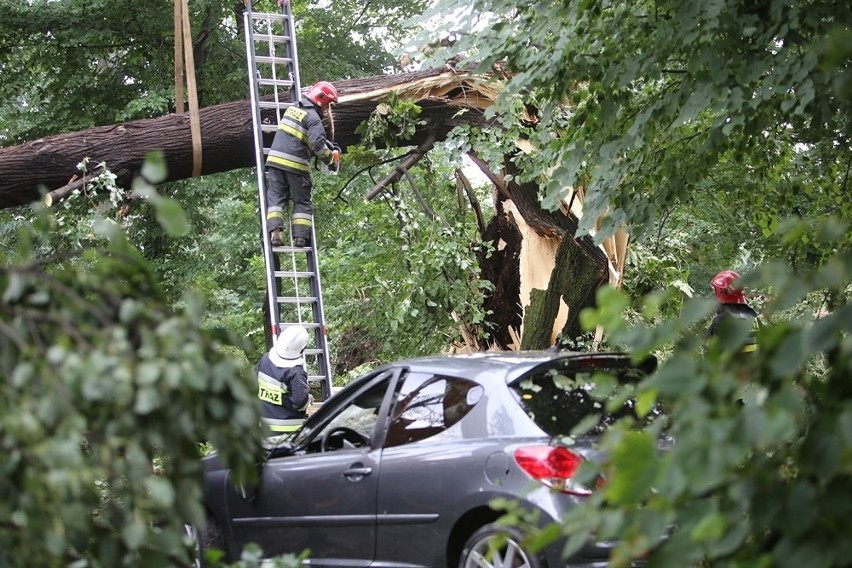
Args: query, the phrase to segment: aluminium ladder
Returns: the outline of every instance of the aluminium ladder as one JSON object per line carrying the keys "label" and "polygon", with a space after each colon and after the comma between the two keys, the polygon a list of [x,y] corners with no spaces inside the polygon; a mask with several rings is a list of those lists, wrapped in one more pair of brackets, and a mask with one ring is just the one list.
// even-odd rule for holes
{"label": "aluminium ladder", "polygon": [[300,325],[307,329],[310,340],[304,355],[309,384],[320,383],[323,401],[331,395],[331,372],[316,245],[316,237],[313,227],[310,247],[293,247],[291,229],[286,226],[285,246],[271,246],[267,227],[265,158],[269,150],[264,144],[264,137],[271,142],[280,119],[287,107],[298,102],[301,93],[294,20],[291,13],[289,0],[284,0],[281,13],[253,13],[250,0],[245,4],[244,25],[255,146],[256,168],[262,244],[267,286],[266,313],[267,345],[271,347],[273,338],[287,326]]}

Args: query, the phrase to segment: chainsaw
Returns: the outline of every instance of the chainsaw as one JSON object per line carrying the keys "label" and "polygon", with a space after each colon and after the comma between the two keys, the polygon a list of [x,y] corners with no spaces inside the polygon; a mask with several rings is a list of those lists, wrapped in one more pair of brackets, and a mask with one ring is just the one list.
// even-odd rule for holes
{"label": "chainsaw", "polygon": [[339,173],[340,169],[341,150],[339,146],[335,144],[332,144],[332,162],[328,165],[318,160],[318,165],[319,171],[325,174],[336,175]]}

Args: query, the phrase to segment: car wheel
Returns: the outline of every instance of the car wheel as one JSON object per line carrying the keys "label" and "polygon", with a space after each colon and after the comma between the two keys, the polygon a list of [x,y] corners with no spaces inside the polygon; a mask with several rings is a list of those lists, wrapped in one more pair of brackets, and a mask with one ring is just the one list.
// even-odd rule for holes
{"label": "car wheel", "polygon": [[186,531],[193,542],[194,551],[193,568],[203,568],[209,565],[205,556],[205,552],[209,550],[216,549],[222,551],[223,556],[227,557],[224,540],[221,530],[215,520],[210,516],[208,516],[203,526],[199,528],[192,526],[186,525]]}
{"label": "car wheel", "polygon": [[546,562],[522,548],[522,534],[515,528],[489,524],[476,531],[466,542],[462,552],[458,568],[546,568]]}

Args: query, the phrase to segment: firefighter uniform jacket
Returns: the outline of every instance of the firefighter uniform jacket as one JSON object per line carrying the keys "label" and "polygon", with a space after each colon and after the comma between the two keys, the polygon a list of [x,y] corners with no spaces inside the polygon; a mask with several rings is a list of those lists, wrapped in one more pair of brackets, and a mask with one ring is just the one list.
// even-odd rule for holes
{"label": "firefighter uniform jacket", "polygon": [[263,402],[263,420],[275,434],[294,431],[300,427],[306,417],[305,408],[309,401],[310,391],[307,378],[307,374],[302,359],[292,360],[293,366],[285,367],[278,367],[270,358],[270,354],[266,353],[261,359],[258,365],[258,396]]}
{"label": "firefighter uniform jacket", "polygon": [[760,324],[757,312],[746,304],[725,303],[720,304],[708,330],[707,339],[716,335],[720,324],[724,320],[728,318],[736,319],[751,320],[752,327],[752,331],[746,343],[741,350],[742,353],[752,352],[757,350],[757,345],[755,337],[755,332]]}
{"label": "firefighter uniform jacket", "polygon": [[325,130],[320,117],[313,102],[303,96],[298,104],[288,107],[280,121],[265,165],[298,173],[309,175],[310,171],[309,157],[315,155],[326,164],[332,163],[331,145],[327,140]]}

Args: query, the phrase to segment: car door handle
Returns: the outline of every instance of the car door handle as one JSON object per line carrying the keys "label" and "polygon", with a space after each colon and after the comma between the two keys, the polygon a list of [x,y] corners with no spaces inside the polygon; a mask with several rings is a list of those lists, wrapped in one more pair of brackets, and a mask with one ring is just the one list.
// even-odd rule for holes
{"label": "car door handle", "polygon": [[363,478],[363,477],[372,473],[372,468],[368,467],[355,467],[351,468],[343,473],[344,476],[351,479],[356,480]]}

